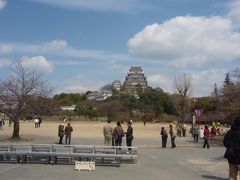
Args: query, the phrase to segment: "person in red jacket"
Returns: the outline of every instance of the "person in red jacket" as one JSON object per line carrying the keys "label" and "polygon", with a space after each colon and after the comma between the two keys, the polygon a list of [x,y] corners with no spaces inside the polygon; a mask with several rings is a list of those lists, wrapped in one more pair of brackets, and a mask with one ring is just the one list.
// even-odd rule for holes
{"label": "person in red jacket", "polygon": [[207,125],[206,124],[204,131],[204,143],[203,147],[204,149],[207,145],[207,148],[210,148],[208,140],[209,140],[209,136],[210,132]]}

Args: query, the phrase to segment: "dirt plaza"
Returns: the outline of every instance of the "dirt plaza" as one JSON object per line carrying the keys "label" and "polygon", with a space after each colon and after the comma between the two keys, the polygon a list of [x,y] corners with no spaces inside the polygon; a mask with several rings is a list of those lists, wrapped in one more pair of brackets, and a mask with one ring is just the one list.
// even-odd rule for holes
{"label": "dirt plaza", "polygon": [[[167,128],[169,124],[149,123],[145,126],[141,123],[133,123],[134,133],[134,139],[133,146],[137,146],[139,158],[136,164],[123,164],[118,168],[114,167],[98,166],[94,172],[80,171],[82,172],[75,171],[73,165],[54,165],[32,164],[12,164],[0,163],[0,179],[11,180],[20,180],[24,179],[45,180],[51,179],[62,180],[66,179],[66,175],[70,179],[81,179],[86,180],[97,179],[101,180],[106,179],[146,180],[145,179],[153,180],[162,179],[191,180],[192,179],[218,179],[223,180],[228,178],[228,162],[222,157],[226,148],[210,142],[210,149],[202,149],[202,139],[198,144],[194,143],[192,138],[189,133],[186,137],[177,137],[176,140],[177,148],[171,149],[169,139],[168,141],[166,150],[161,148],[160,128],[163,126]],[[43,122],[40,128],[35,128],[33,122],[22,121],[21,123],[20,130],[21,140],[17,141],[14,141],[10,139],[12,132],[12,127],[5,126],[4,131],[0,131],[0,143],[40,144],[56,144],[58,141],[57,133],[59,122]],[[74,130],[72,136],[72,144],[89,145],[103,145],[103,130],[104,122],[72,122],[71,124]],[[124,131],[126,131],[127,124],[123,124]],[[123,139],[123,145],[125,145],[125,139]],[[115,127],[115,123],[113,123],[113,127]]]}
{"label": "dirt plaza", "polygon": [[[43,122],[40,128],[35,128],[33,120],[29,122],[27,121],[21,121],[20,126],[20,132],[21,140],[18,142],[35,143],[35,142],[42,143],[53,143],[57,142],[58,138],[57,133],[58,135],[58,126],[62,122]],[[73,144],[81,144],[84,142],[79,142],[76,140],[83,139],[99,139],[99,142],[93,141],[92,145],[93,144],[97,144],[99,145],[103,143],[102,138],[103,140],[103,126],[107,123],[103,122],[71,122],[71,126],[73,127],[72,140]],[[136,140],[147,139],[151,139],[155,138],[160,139],[160,128],[163,126],[168,127],[168,124],[148,123],[145,127],[142,123],[133,123],[134,133],[134,139]],[[3,131],[0,131],[0,142],[4,143],[9,141],[14,127],[10,127],[6,124]],[[127,123],[123,124],[122,125],[125,132],[127,129]],[[117,124],[113,121],[112,125],[114,128]],[[67,123],[64,124],[67,125]]]}

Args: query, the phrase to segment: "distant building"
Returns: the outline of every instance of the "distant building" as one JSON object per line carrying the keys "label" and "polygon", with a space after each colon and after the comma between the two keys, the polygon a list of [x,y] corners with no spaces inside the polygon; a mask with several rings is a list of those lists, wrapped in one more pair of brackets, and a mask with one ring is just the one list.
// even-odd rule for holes
{"label": "distant building", "polygon": [[87,99],[90,100],[96,100],[97,96],[98,96],[98,92],[97,91],[93,91],[95,92],[92,92],[87,95]]}
{"label": "distant building", "polygon": [[145,77],[143,72],[141,66],[132,66],[129,71],[129,72],[126,77],[125,81],[123,85],[123,91],[128,94],[134,95],[138,95],[139,91],[144,92],[146,90],[147,86],[147,82],[146,77]]}
{"label": "distant building", "polygon": [[115,80],[112,84],[112,90],[115,90],[120,91],[121,89],[121,82],[119,80]]}
{"label": "distant building", "polygon": [[71,111],[75,110],[76,105],[71,105],[73,106],[63,106],[59,107],[61,108],[61,110],[67,111]]}
{"label": "distant building", "polygon": [[105,91],[97,92],[97,91],[89,93],[87,96],[87,99],[90,100],[103,101],[112,96],[112,92],[111,91],[103,90]]}

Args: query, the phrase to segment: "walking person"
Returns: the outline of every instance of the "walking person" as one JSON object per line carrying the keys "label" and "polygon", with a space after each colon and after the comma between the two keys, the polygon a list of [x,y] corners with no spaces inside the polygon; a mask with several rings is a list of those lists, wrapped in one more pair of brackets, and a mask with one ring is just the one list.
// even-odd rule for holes
{"label": "walking person", "polygon": [[112,139],[113,129],[111,125],[111,120],[107,120],[107,126],[106,124],[103,128],[104,141],[104,145],[107,146],[111,146],[112,144]]}
{"label": "walking person", "polygon": [[237,180],[238,178],[238,174],[240,170],[240,117],[236,117],[233,124],[231,128],[227,133],[224,138],[223,143],[226,148],[226,153],[225,151],[224,157],[228,160],[229,168],[229,179],[232,180]]}
{"label": "walking person", "polygon": [[175,148],[176,146],[175,141],[176,135],[173,128],[172,124],[170,124],[169,127],[170,128],[169,132],[171,139],[171,146],[172,144],[171,148]]}
{"label": "walking person", "polygon": [[62,141],[65,134],[64,128],[64,124],[60,124],[58,127],[58,135],[60,139],[59,140],[59,144],[62,144]]}
{"label": "walking person", "polygon": [[168,135],[166,130],[163,126],[161,129],[160,135],[162,136],[162,148],[166,148],[167,141]]}
{"label": "walking person", "polygon": [[208,150],[210,148],[209,143],[209,136],[210,132],[207,125],[206,124],[204,131],[204,143],[203,147],[204,149],[207,145]]}
{"label": "walking person", "polygon": [[113,134],[115,141],[115,146],[121,146],[122,144],[122,138],[124,135],[124,131],[122,127],[121,128],[121,124],[120,121],[117,121],[117,127],[114,128]]}
{"label": "walking person", "polygon": [[131,148],[130,148],[132,145],[133,135],[133,131],[131,119],[130,122],[129,120],[127,124],[128,128],[126,134],[126,143],[129,148],[128,149],[130,152],[131,150]]}
{"label": "walking person", "polygon": [[72,126],[71,126],[69,122],[68,124],[65,128],[65,144],[66,144],[70,145],[71,143],[71,134],[73,130]]}
{"label": "walking person", "polygon": [[194,143],[198,143],[198,138],[199,134],[197,125],[195,124],[194,123],[193,131],[193,135]]}

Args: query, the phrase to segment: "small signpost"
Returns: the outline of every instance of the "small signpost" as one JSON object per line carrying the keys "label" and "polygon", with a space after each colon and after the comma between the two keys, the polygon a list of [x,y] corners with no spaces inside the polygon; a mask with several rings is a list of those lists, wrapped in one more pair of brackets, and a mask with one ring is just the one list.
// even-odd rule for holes
{"label": "small signpost", "polygon": [[75,170],[81,171],[80,170],[94,171],[95,169],[95,162],[81,161],[75,161]]}

